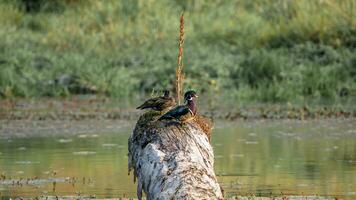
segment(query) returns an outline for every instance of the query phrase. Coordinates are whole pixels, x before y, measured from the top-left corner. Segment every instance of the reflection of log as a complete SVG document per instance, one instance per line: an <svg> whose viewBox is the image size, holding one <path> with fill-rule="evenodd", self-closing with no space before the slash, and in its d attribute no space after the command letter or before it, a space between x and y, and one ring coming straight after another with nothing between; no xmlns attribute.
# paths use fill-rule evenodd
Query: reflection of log
<svg viewBox="0 0 356 200"><path fill-rule="evenodd" d="M214 158L213 151L207 136L195 121L186 123L182 125L178 123L143 120L146 117L141 117L129 139L129 168L134 170L135 178L137 175L138 181L137 194L139 199L141 199L143 189L148 199L223 199L222 193L213 169Z"/></svg>

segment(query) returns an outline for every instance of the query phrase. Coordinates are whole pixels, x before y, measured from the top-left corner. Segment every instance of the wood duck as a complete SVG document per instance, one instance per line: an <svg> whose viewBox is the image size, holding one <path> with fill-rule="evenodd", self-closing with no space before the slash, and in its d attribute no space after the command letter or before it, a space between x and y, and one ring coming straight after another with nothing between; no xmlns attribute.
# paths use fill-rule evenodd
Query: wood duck
<svg viewBox="0 0 356 200"><path fill-rule="evenodd" d="M169 120L174 119L178 120L182 122L186 122L190 120L194 119L195 116L197 112L197 108L195 100L198 96L195 91L191 90L189 91L187 91L184 96L184 99L186 103L185 105L178 106L173 109L169 111L158 119L161 120Z"/></svg>
<svg viewBox="0 0 356 200"><path fill-rule="evenodd" d="M172 97L170 97L170 92L167 90L165 90L163 96L152 98L147 100L141 105L136 108L137 109L141 109L141 110L150 108L151 109L157 111L162 111L171 109L172 107L176 105L175 99Z"/></svg>

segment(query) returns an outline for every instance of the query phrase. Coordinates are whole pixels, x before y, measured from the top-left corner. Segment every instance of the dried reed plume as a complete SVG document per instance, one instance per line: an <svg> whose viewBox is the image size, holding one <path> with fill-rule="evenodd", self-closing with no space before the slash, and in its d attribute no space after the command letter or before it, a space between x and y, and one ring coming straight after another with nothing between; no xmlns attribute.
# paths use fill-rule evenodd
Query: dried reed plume
<svg viewBox="0 0 356 200"><path fill-rule="evenodd" d="M182 95L183 79L184 81L183 66L182 60L183 54L184 35L184 14L183 12L180 18L180 29L179 44L178 63L178 65L176 69L176 80L175 85L176 99L179 105L181 102Z"/></svg>

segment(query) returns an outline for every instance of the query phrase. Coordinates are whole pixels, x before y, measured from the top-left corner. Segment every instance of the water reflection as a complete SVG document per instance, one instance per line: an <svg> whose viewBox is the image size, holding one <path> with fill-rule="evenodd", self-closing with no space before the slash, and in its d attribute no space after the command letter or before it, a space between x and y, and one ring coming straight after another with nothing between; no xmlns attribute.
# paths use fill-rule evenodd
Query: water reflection
<svg viewBox="0 0 356 200"><path fill-rule="evenodd" d="M356 190L356 164L354 161L356 157L356 134L348 134L349 129L355 129L356 125L355 121L330 121L295 122L291 121L259 122L260 123L251 122L247 122L234 126L216 129L213 141L213 145L216 155L230 155L228 158L216 159L216 165L215 169L224 188L227 193L236 195L253 194L269 195L269 193L276 194L316 194L329 196L348 195ZM214 144L224 144L224 148L220 148L220 146ZM237 182L237 186L233 185Z"/></svg>
<svg viewBox="0 0 356 200"><path fill-rule="evenodd" d="M2 173L6 176L5 180L0 177L0 196L15 196L32 197L42 195L75 195L79 194L95 195L98 197L120 197L127 195L134 197L136 193L136 187L133 182L133 178L127 175L127 141L129 129L118 131L120 133L100 133L93 135L82 134L78 136L66 137L42 137L20 138L12 138L12 143L0 139L0 150L3 154L0 157L0 174ZM15 182L28 179L37 180L36 184L29 184L23 183L21 186L16 184L5 184L7 180ZM26 151L19 151L18 147L25 147ZM24 172L19 175L18 171ZM115 140L115 144L111 143Z"/></svg>
<svg viewBox="0 0 356 200"><path fill-rule="evenodd" d="M337 120L303 122L304 121L273 121L239 122L235 124L219 124L213 134L212 143L215 153L215 169L219 180L227 195L242 195L251 194L268 196L272 194L291 194L341 196L351 199L356 196L356 122ZM0 141L0 196L17 196L32 197L40 195L75 195L80 194L93 195L97 197L136 197L136 187L131 176L127 176L127 139L131 130L127 128L121 128L114 132L108 133L81 133L77 135L62 135L45 137L15 138L3 137Z"/></svg>

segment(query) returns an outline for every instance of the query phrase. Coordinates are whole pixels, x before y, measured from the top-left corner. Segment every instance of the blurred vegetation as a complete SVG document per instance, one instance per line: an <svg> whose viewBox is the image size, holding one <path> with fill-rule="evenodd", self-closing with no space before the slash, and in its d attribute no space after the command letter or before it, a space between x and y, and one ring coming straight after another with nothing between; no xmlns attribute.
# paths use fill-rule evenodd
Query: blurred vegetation
<svg viewBox="0 0 356 200"><path fill-rule="evenodd" d="M186 35L184 50L184 61L186 77L185 87L196 89L210 99L227 99L232 102L290 102L295 103L308 101L315 102L351 102L355 99L356 77L356 2L352 0L297 0L224 1L200 0L178 0L170 1L158 0L142 1L138 0L124 1L111 0L101 1L69 0L0 0L0 98L29 97L57 97L92 93L120 99L136 98L164 88L172 88L178 52L179 14L185 9Z"/></svg>

